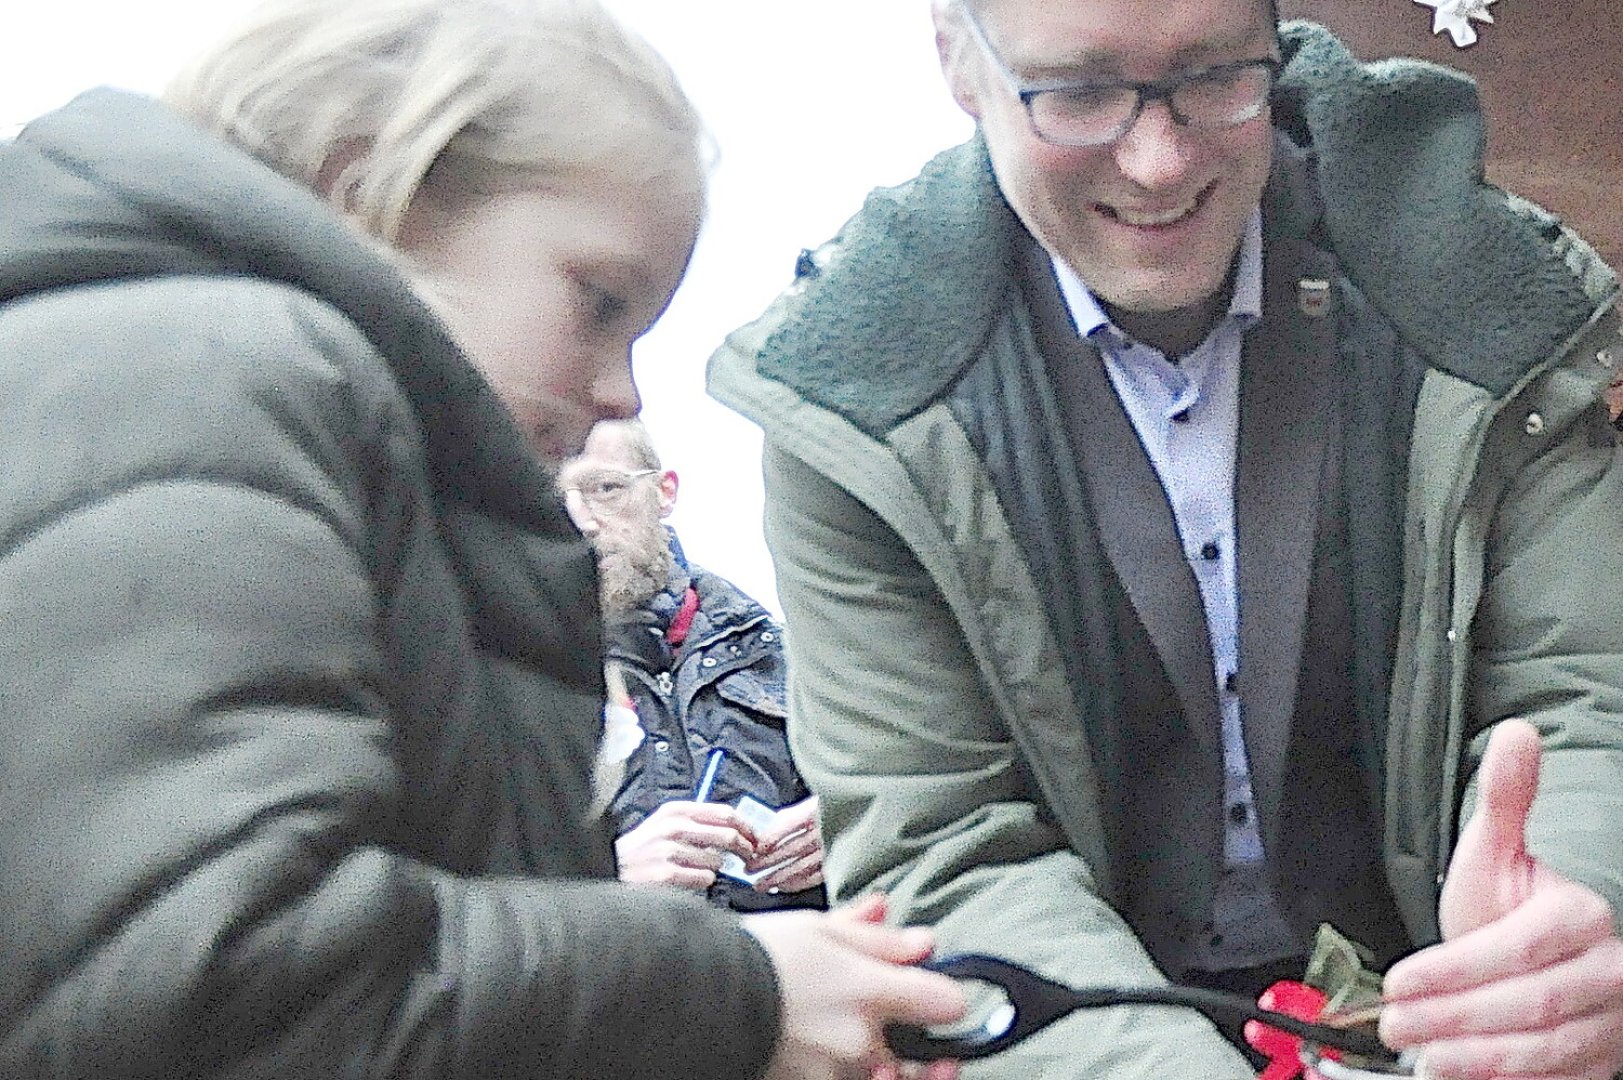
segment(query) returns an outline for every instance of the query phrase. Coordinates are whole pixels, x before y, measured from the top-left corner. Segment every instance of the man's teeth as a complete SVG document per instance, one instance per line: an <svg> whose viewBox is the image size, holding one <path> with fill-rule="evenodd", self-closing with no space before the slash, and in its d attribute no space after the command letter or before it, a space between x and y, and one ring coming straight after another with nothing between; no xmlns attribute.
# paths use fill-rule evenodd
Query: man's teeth
<svg viewBox="0 0 1623 1080"><path fill-rule="evenodd" d="M1110 207L1112 214L1120 221L1131 226L1146 227L1154 227L1170 225L1193 213L1198 204L1198 200L1192 200L1184 205L1156 213L1136 211L1119 207Z"/></svg>

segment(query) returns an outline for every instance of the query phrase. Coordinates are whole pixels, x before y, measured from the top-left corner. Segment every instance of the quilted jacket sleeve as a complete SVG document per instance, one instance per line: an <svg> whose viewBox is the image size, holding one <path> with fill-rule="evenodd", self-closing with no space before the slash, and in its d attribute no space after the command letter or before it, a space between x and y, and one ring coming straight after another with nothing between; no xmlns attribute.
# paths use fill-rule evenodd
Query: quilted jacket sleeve
<svg viewBox="0 0 1623 1080"><path fill-rule="evenodd" d="M379 623L388 596L375 571L386 560L377 520L418 496L389 480L391 443L415 438L369 344L331 309L293 291L245 281L180 279L66 289L0 308L0 913L0 1076L230 1078L748 1077L760 1074L777 1038L776 992L768 959L736 922L684 898L597 882L464 877L407 856L396 809L403 794Z"/></svg>

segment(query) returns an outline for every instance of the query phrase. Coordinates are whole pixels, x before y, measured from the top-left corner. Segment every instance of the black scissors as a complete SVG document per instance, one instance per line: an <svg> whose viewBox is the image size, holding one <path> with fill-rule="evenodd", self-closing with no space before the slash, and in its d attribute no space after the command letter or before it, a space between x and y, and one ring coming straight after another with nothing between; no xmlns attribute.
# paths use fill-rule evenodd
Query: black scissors
<svg viewBox="0 0 1623 1080"><path fill-rule="evenodd" d="M944 1059L971 1060L995 1055L1079 1009L1127 1004L1173 1005L1193 1008L1214 1021L1235 1023L1255 1019L1303 1039L1307 1043L1359 1056L1380 1071L1400 1071L1397 1055L1367 1031L1310 1022L1262 1008L1241 995L1184 986L1073 989L1009 961L980 954L964 954L926 961L922 967L962 979L991 984L1007 995L1007 1004L994 1009L978 1026L964 1033L935 1034L921 1027L894 1025L886 1033L888 1046L903 1059L917 1061Z"/></svg>

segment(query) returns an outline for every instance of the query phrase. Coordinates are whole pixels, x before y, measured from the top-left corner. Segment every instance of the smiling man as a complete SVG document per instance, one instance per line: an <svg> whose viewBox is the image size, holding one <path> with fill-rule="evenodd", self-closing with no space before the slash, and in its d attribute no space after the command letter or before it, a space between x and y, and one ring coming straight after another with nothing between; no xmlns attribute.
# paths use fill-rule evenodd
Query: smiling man
<svg viewBox="0 0 1623 1080"><path fill-rule="evenodd" d="M1617 343L1616 279L1581 241L1537 210L1481 183L1481 127L1471 84L1439 68L1400 63L1365 68L1320 27L1277 27L1267 0L942 0L935 21L946 82L979 131L900 188L878 191L835 240L802 258L800 280L758 321L734 334L711 362L711 391L766 429L767 527L788 622L794 755L822 804L829 882L841 896L883 886L905 919L939 923L946 950L998 953L1077 986L1177 980L1255 994L1276 977L1299 976L1316 924L1329 921L1391 963L1382 1033L1450 1076L1611 1076L1622 1062L1623 947L1614 928L1623 892L1623 831L1590 824L1623 819L1623 629L1588 583L1623 577L1623 482L1601 402ZM986 1068L985 1076L1247 1075L1243 1058L1199 1019L1162 1008L1078 1014Z"/></svg>

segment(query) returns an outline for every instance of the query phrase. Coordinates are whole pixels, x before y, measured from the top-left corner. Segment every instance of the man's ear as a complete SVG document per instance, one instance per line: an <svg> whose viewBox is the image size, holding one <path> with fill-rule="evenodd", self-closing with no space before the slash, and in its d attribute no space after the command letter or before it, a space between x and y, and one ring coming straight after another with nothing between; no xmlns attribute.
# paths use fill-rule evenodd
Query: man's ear
<svg viewBox="0 0 1623 1080"><path fill-rule="evenodd" d="M937 0L932 7L932 16L935 29L935 42L942 70L953 98L967 114L978 121L981 115L972 55L975 51L963 21L964 15L957 5L947 0Z"/></svg>
<svg viewBox="0 0 1623 1080"><path fill-rule="evenodd" d="M678 492L679 482L678 474L673 470L666 469L658 478L658 488L660 499L660 518L668 517L674 509Z"/></svg>

